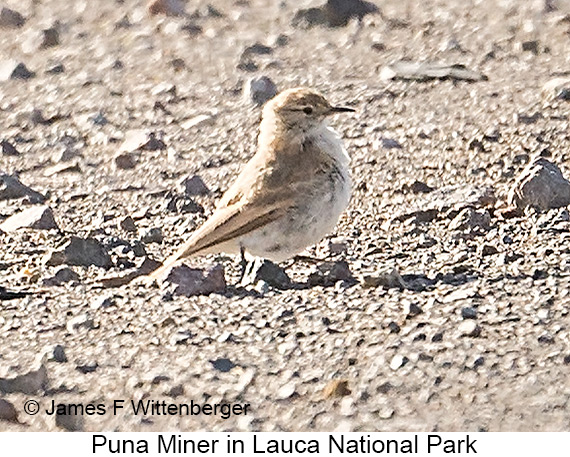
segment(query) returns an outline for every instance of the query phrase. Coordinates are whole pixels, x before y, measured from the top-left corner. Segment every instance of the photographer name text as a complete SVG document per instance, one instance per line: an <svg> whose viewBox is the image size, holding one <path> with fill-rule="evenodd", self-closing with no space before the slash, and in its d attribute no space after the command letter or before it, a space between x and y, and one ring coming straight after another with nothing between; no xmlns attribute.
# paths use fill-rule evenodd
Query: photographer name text
<svg viewBox="0 0 570 457"><path fill-rule="evenodd" d="M114 400L110 406L103 403L56 403L52 400L48 407L44 410L46 415L71 416L100 416L108 414L116 415L124 413L126 411L135 415L152 416L195 416L199 415L214 416L218 416L224 419L239 415L247 415L250 404L232 403L199 403L192 400L188 403L171 403L164 401L146 399L144 400ZM36 412L28 414L36 414Z"/></svg>

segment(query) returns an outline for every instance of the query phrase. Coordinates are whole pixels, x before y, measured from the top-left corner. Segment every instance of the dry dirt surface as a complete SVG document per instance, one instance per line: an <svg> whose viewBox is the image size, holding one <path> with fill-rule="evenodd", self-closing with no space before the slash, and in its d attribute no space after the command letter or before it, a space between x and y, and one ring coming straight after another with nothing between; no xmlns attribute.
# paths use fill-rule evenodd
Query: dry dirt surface
<svg viewBox="0 0 570 457"><path fill-rule="evenodd" d="M346 0L355 18L336 17L318 1L231 0L189 1L178 16L150 15L143 1L5 0L0 18L0 297L0 430L239 431L557 431L569 429L570 221L567 196L541 208L509 207L508 193L525 167L538 156L561 169L562 188L570 171L569 88L550 94L543 86L570 69L569 4L533 1L374 0L381 11ZM239 258L218 255L193 259L186 264L211 272L205 279L195 272L196 288L181 294L171 283L159 288L133 284L105 289L94 284L95 278L126 273L146 262L166 258L211 212L215 203L254 151L260 107L252 102L273 91L264 75L280 90L301 85L319 89L334 103L353 107L357 113L330 119L349 150L354 185L352 202L332 235L304 253L317 261L300 260L283 265L292 283L269 265L263 280L239 287ZM130 400L189 404L249 404L247 414L230 416L134 414ZM389 65L402 60L437 63L431 78L399 79ZM51 404L102 404L107 414L54 416L44 413ZM42 410L34 416L24 413L24 402L37 399ZM112 415L113 400L125 400L125 409Z"/></svg>

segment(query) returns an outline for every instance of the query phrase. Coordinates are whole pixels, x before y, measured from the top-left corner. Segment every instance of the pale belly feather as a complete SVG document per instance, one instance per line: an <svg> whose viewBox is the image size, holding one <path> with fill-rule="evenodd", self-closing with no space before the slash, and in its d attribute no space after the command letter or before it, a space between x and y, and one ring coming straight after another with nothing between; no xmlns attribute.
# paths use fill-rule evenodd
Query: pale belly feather
<svg viewBox="0 0 570 457"><path fill-rule="evenodd" d="M280 219L241 238L240 243L248 254L269 259L278 262L288 259L301 252L307 247L319 242L322 238L333 230L337 223L340 216L349 204L351 191L351 182L349 172L349 159L340 139L332 129L324 127L315 138L318 145L334 158L334 166L329 170L315 179L315 184L310 192L285 216Z"/></svg>

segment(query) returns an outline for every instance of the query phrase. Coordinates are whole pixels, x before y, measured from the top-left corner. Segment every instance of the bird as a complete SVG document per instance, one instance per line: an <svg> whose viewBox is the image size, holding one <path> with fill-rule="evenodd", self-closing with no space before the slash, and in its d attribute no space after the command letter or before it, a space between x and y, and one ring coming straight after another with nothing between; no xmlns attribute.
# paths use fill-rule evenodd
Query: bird
<svg viewBox="0 0 570 457"><path fill-rule="evenodd" d="M327 118L337 113L354 112L352 108L341 106L332 106L322 94L312 88L298 87L282 91L264 105L259 130L256 152L221 198L211 216L157 269L147 276L152 280L162 280L174 265L191 256L215 253L236 254L256 258L262 258L278 263L289 259L316 243L333 230L350 201L351 193L350 159L340 137L327 123Z"/></svg>

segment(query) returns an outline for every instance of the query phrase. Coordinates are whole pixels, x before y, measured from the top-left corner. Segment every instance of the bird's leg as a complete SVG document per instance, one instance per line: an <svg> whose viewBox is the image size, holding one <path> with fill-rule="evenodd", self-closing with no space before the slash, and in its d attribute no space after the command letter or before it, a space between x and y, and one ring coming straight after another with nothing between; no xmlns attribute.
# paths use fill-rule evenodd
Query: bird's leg
<svg viewBox="0 0 570 457"><path fill-rule="evenodd" d="M247 271L248 263L245 257L245 248L242 246L240 246L240 258L241 256L240 265L241 271L240 275L240 279L239 283L242 283L245 277L246 277Z"/></svg>

